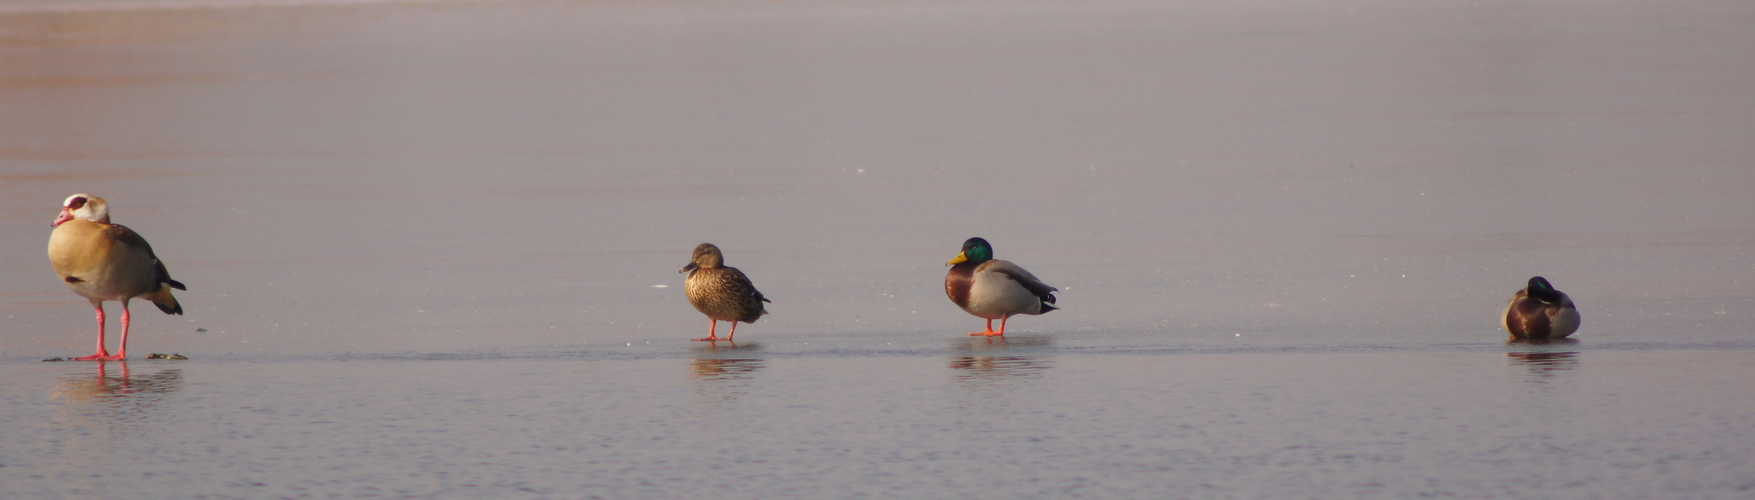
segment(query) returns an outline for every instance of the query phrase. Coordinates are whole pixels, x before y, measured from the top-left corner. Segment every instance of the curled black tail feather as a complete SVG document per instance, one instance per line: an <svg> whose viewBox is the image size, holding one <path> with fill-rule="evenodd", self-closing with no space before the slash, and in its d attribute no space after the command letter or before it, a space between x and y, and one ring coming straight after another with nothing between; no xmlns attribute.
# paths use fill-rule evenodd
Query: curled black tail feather
<svg viewBox="0 0 1755 500"><path fill-rule="evenodd" d="M1051 311L1060 309L1052 304L1056 302L1056 297L1051 293L1044 293L1039 296L1042 302L1040 307L1040 311L1035 314L1044 314Z"/></svg>
<svg viewBox="0 0 1755 500"><path fill-rule="evenodd" d="M174 302L168 306L164 304L154 301L154 305L158 307L158 309L167 314L176 315L182 315L183 313L180 303Z"/></svg>
<svg viewBox="0 0 1755 500"><path fill-rule="evenodd" d="M157 291L145 297L157 306L163 313L174 315L182 315L184 312L179 302L171 292L172 287L179 289L183 289L180 283L168 279L161 283Z"/></svg>

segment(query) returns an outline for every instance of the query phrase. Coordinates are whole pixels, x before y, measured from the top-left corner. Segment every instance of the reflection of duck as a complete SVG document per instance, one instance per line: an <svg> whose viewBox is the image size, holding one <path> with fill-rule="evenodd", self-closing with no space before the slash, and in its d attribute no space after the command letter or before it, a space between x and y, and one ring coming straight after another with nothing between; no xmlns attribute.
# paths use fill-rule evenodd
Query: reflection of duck
<svg viewBox="0 0 1755 500"><path fill-rule="evenodd" d="M746 275L736 268L723 266L723 257L719 248L710 243L701 243L694 251L690 263L678 272L689 272L685 284L685 294L695 309L710 317L709 337L693 339L699 341L716 341L716 321L730 321L732 330L724 340L732 341L738 322L753 323L767 313L762 303L771 302L760 293Z"/></svg>
<svg viewBox="0 0 1755 500"><path fill-rule="evenodd" d="M1517 364L1524 364L1532 374L1543 376L1549 375L1553 372L1575 369L1580 363L1577 352L1507 352L1507 358Z"/></svg>
<svg viewBox="0 0 1755 500"><path fill-rule="evenodd" d="M764 365L764 361L760 359L694 359L691 363L691 372L694 377L706 380L728 380L749 378L753 372L760 370Z"/></svg>
<svg viewBox="0 0 1755 500"><path fill-rule="evenodd" d="M763 359L744 358L736 359L705 357L690 360L690 377L695 380L692 391L697 397L698 404L704 405L703 411L699 416L706 421L722 424L730 421L722 418L740 398L748 394L756 373L766 365Z"/></svg>
<svg viewBox="0 0 1755 500"><path fill-rule="evenodd" d="M1526 288L1515 293L1502 313L1502 324L1509 333L1512 340L1554 340L1563 339L1577 330L1580 323L1580 315L1569 296L1557 290L1543 276L1531 277Z"/></svg>
<svg viewBox="0 0 1755 500"><path fill-rule="evenodd" d="M959 380L970 380L1034 376L1051 367L1049 360L1043 358L1024 356L960 356L949 359L948 367L955 370L963 370L956 375Z"/></svg>
<svg viewBox="0 0 1755 500"><path fill-rule="evenodd" d="M95 309L98 328L96 352L92 355L72 359L105 361L125 359L131 318L128 310L129 300L141 297L152 302L166 314L180 315L184 312L170 289L185 290L184 284L170 278L165 266L142 237L127 227L111 223L105 199L85 194L74 194L67 199L60 214L52 223L55 228L50 237L47 251L54 270L71 290L88 299ZM105 315L102 305L103 301L120 301L122 332L117 353L110 356L105 345Z"/></svg>
<svg viewBox="0 0 1755 500"><path fill-rule="evenodd" d="M1003 336L1009 316L1018 314L1039 315L1055 310L1056 297L1052 293L1058 289L1044 283L1024 268L1008 261L993 259L993 251L989 243L981 237L967 239L960 253L946 264L953 266L947 274L945 283L947 295L957 305L968 313L987 320L985 332L971 332L970 336ZM1001 321L1000 331L994 331L991 324L995 318Z"/></svg>

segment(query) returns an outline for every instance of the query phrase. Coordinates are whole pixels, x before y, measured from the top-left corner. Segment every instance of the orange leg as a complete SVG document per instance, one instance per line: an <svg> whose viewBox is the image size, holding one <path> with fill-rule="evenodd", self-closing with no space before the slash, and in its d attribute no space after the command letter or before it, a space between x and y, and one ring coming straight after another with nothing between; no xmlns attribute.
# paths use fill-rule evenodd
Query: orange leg
<svg viewBox="0 0 1755 500"><path fill-rule="evenodd" d="M711 322L709 336L704 338L692 339L695 341L715 341L719 340L716 336L716 326L717 320L710 319ZM733 322L733 327L735 330L735 322Z"/></svg>
<svg viewBox="0 0 1755 500"><path fill-rule="evenodd" d="M738 322L735 320L731 321L732 327L731 331L728 336L725 340L728 342L732 342L735 335L735 331L737 327Z"/></svg>
<svg viewBox="0 0 1755 500"><path fill-rule="evenodd" d="M972 332L967 335L972 336L999 336L1003 334L1006 318L1002 318L1001 331L995 332L992 327L992 319L987 319L986 328L984 332Z"/></svg>
<svg viewBox="0 0 1755 500"><path fill-rule="evenodd" d="M105 329L106 317L101 302L94 302L95 315L98 328L96 350L93 355L83 357L71 358L74 361L101 361L113 359L108 353L105 346ZM124 313L126 316L126 308Z"/></svg>

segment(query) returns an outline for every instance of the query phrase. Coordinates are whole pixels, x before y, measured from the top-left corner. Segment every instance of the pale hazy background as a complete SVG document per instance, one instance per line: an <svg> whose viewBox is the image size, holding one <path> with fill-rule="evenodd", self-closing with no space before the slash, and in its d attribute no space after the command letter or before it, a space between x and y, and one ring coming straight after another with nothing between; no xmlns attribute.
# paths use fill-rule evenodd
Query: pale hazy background
<svg viewBox="0 0 1755 500"><path fill-rule="evenodd" d="M980 235L1063 291L1064 311L1014 323L1022 332L1141 332L1186 339L1258 333L1300 343L1355 335L1494 340L1498 306L1531 275L1544 275L1576 298L1587 320L1581 338L1632 340L1663 336L1746 339L1752 311L1755 126L1755 11L1737 2L1690 2L1684 10L1639 2L1503 2L1407 5L1403 2L902 2L473 2L9 14L4 17L0 214L7 355L53 355L87 344L90 310L51 278L42 249L59 201L77 191L108 197L116 220L146 235L187 291L185 318L141 317L140 347L197 352L441 350L680 339L698 333L702 318L685 305L676 274L696 242L713 241L775 301L772 315L742 332L758 337L957 331L975 323L941 296L942 264L966 237Z"/></svg>

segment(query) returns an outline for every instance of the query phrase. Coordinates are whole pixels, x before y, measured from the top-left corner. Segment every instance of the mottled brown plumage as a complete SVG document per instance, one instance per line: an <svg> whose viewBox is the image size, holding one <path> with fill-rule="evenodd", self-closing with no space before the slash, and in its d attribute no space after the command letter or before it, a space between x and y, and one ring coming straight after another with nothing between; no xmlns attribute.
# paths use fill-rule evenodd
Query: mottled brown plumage
<svg viewBox="0 0 1755 500"><path fill-rule="evenodd" d="M694 340L707 341L719 340L715 334L717 321L732 321L732 331L724 340L731 341L735 335L737 322L753 323L767 312L762 304L769 301L756 289L750 279L738 269L724 266L722 253L717 247L709 243L702 243L695 249L690 263L678 272L689 272L685 284L685 293L691 304L711 320L709 337Z"/></svg>

